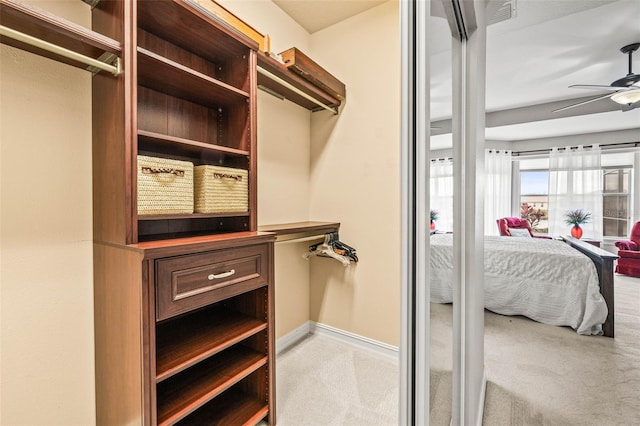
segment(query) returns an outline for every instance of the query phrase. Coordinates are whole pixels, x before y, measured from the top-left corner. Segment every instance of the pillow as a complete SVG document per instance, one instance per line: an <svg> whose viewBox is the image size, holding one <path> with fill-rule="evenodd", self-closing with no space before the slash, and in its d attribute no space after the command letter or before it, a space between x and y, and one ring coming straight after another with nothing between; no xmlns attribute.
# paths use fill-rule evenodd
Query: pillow
<svg viewBox="0 0 640 426"><path fill-rule="evenodd" d="M518 237L531 238L531 236L528 230L527 229L519 228L508 228L509 232L512 237Z"/></svg>

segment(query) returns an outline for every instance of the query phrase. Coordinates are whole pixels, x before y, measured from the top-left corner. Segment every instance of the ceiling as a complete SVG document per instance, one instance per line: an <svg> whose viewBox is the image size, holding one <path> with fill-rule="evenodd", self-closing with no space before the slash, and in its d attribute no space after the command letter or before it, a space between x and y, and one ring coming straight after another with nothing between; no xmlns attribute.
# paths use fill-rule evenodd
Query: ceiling
<svg viewBox="0 0 640 426"><path fill-rule="evenodd" d="M386 2L388 0L272 0L277 5L311 34Z"/></svg>
<svg viewBox="0 0 640 426"><path fill-rule="evenodd" d="M486 108L496 116L515 108L520 108L528 119L505 123L498 119L501 125L487 128L486 135L487 140L513 141L609 131L637 129L640 141L640 108L626 112L614 109L618 106L609 99L602 100L568 110L556 116L549 114L551 107L563 106L600 95L604 92L567 88L573 84L588 84L607 85L628 73L628 57L619 51L622 46L640 41L640 0L514 0L515 17L490 25L487 30ZM448 24L444 19L433 17L430 24L432 60L431 81L431 119L440 123L443 130L434 130L433 134L446 133L432 139L432 148L445 148L451 144L445 122L451 117L451 42ZM272 0L309 32L313 33L385 2L384 0ZM633 71L640 74L640 50L633 56Z"/></svg>

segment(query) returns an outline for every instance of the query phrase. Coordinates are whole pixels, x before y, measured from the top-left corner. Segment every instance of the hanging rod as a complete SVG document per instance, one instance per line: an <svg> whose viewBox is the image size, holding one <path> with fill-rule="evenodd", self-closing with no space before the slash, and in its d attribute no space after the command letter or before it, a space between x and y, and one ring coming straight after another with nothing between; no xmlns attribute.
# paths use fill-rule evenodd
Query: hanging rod
<svg viewBox="0 0 640 426"><path fill-rule="evenodd" d="M121 67L119 58L116 58L116 64L112 65L90 57L86 56L65 48L17 31L7 27L0 25L0 35L4 36L41 49L45 50L90 66L110 73L117 77L121 72Z"/></svg>
<svg viewBox="0 0 640 426"><path fill-rule="evenodd" d="M263 68L258 65L257 70L261 74L277 82L278 83L317 105L325 109L334 113L334 115L338 115L339 113L337 108L329 106L321 102L304 92L277 76Z"/></svg>

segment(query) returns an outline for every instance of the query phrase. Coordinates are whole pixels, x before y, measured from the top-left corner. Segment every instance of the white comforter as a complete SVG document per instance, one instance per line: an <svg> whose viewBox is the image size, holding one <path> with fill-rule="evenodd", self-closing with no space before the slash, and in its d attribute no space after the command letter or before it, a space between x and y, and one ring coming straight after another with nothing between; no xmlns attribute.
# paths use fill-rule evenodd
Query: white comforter
<svg viewBox="0 0 640 426"><path fill-rule="evenodd" d="M522 315L545 324L573 327L579 334L596 335L602 334L602 325L607 316L606 304L600 292L595 266L589 258L561 241L533 238L522 238L485 236L485 308L497 313L507 315ZM431 301L438 303L452 303L453 255L451 234L436 234L430 237L431 247L430 253Z"/></svg>

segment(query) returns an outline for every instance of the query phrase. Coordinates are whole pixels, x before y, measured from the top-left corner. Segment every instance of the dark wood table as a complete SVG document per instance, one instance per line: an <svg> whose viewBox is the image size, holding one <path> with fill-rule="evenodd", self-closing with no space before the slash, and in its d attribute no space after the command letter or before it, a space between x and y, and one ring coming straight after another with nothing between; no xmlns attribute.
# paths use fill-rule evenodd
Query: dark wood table
<svg viewBox="0 0 640 426"><path fill-rule="evenodd" d="M568 236L563 236L562 239L571 246L589 257L595 264L598 276L600 291L604 298L608 309L607 319L603 325L603 332L606 337L614 337L614 269L613 265L618 256L607 251L603 250L588 242Z"/></svg>

